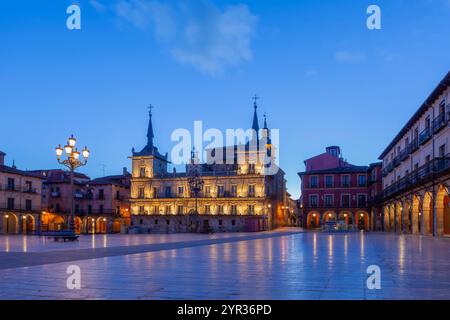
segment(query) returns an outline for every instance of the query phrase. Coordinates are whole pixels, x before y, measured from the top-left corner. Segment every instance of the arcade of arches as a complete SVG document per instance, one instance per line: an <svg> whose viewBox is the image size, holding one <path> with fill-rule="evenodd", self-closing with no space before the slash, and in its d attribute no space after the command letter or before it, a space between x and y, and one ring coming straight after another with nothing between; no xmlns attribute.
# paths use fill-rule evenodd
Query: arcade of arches
<svg viewBox="0 0 450 320"><path fill-rule="evenodd" d="M313 229L320 228L324 224L328 222L342 223L348 226L356 226L360 230L364 230L368 231L371 227L370 216L366 211L358 211L354 212L348 211L340 211L338 214L334 211L319 212L317 211L310 211L307 216L307 229Z"/></svg>
<svg viewBox="0 0 450 320"><path fill-rule="evenodd" d="M67 216L44 212L41 215L28 213L20 214L12 212L2 212L0 215L0 234L36 234L38 231L40 226L41 231L57 231L67 229ZM94 234L117 233L121 233L123 226L130 225L124 219L118 218L91 216L82 218L76 215L75 220L75 232L78 234L85 233Z"/></svg>
<svg viewBox="0 0 450 320"><path fill-rule="evenodd" d="M36 231L36 227L37 215L33 214L19 214L12 212L5 212L0 215L0 233L5 234L34 234Z"/></svg>
<svg viewBox="0 0 450 320"><path fill-rule="evenodd" d="M450 236L450 200L448 187L444 185L440 185L435 192L431 191L425 191L391 201L383 206L383 218L385 231L438 236Z"/></svg>

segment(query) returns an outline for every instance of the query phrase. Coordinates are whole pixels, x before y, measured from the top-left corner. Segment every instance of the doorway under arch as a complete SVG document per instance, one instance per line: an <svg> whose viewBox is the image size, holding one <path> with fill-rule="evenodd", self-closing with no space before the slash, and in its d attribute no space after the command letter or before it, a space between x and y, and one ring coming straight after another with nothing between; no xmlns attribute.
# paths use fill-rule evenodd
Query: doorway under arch
<svg viewBox="0 0 450 320"><path fill-rule="evenodd" d="M121 233L122 225L122 221L119 219L115 219L117 220L114 220L112 228L112 232L115 233Z"/></svg>
<svg viewBox="0 0 450 320"><path fill-rule="evenodd" d="M369 219L369 215L368 213L364 211L361 211L356 213L356 218L358 229L359 230L363 230L368 231L369 229L369 223L370 223Z"/></svg>
<svg viewBox="0 0 450 320"><path fill-rule="evenodd" d="M63 230L65 227L65 218L59 215L53 215L49 224L49 230L52 231L56 231Z"/></svg>
<svg viewBox="0 0 450 320"><path fill-rule="evenodd" d="M35 220L34 216L30 214L25 214L27 215L22 216L22 233L25 234L34 234L36 230L34 229L36 228L35 224Z"/></svg>
<svg viewBox="0 0 450 320"><path fill-rule="evenodd" d="M352 213L350 212L348 212L344 211L346 212L341 212L338 217L338 222L340 221L345 222L346 226L353 225L353 220Z"/></svg>
<svg viewBox="0 0 450 320"><path fill-rule="evenodd" d="M335 212L326 212L323 217L323 219L324 223L329 222L335 222L337 221L336 214Z"/></svg>
<svg viewBox="0 0 450 320"><path fill-rule="evenodd" d="M450 236L450 199L448 189L446 186L442 185L439 188L436 199L436 214L437 232L438 236Z"/></svg>
<svg viewBox="0 0 450 320"><path fill-rule="evenodd" d="M2 220L3 229L2 232L4 234L17 234L18 232L18 217L13 213L7 213L3 215Z"/></svg>
<svg viewBox="0 0 450 320"><path fill-rule="evenodd" d="M319 213L315 212L310 212L307 217L307 229L315 229L320 227L320 224Z"/></svg>
<svg viewBox="0 0 450 320"><path fill-rule="evenodd" d="M82 219L79 217L75 217L75 230L76 234L81 234L82 228L83 222L82 224Z"/></svg>
<svg viewBox="0 0 450 320"><path fill-rule="evenodd" d="M99 217L96 222L96 226L95 227L96 233L100 234L104 234L107 233L107 218L103 217Z"/></svg>

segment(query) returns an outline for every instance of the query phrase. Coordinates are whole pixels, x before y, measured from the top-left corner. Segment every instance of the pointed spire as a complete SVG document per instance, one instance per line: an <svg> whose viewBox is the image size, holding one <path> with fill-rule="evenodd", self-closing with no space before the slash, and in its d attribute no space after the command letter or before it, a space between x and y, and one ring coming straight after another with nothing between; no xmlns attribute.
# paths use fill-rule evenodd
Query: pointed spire
<svg viewBox="0 0 450 320"><path fill-rule="evenodd" d="M263 129L267 129L266 130L268 129L267 122L267 116L265 112L264 115L264 125Z"/></svg>
<svg viewBox="0 0 450 320"><path fill-rule="evenodd" d="M152 150L154 146L153 143L154 135L153 131L152 118L152 110L154 107L155 106L151 105L149 107L149 122L147 134L147 146L149 150Z"/></svg>
<svg viewBox="0 0 450 320"><path fill-rule="evenodd" d="M257 105L257 100L260 99L256 94L253 98L254 102L254 111L253 122L252 129L256 131L258 134L259 130L259 123L257 113L258 103Z"/></svg>

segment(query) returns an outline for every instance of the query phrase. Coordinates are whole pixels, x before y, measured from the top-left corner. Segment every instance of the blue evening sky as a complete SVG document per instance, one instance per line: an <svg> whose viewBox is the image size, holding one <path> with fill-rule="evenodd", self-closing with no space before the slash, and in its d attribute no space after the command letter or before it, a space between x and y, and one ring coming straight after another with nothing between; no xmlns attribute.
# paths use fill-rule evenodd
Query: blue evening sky
<svg viewBox="0 0 450 320"><path fill-rule="evenodd" d="M260 122L264 111L268 113L269 127L281 129L280 163L287 175L289 190L296 199L300 193L300 181L296 173L304 169L303 160L320 153L329 145L341 145L346 160L358 165L366 165L374 161L450 68L450 0L320 0L283 1L277 0L181 0L168 1L80 0L82 30L69 31L66 27L66 9L73 1L8 1L0 3L0 149L8 154L7 165L14 159L20 169L58 168L53 149L72 133L92 150L92 161L82 171L94 177L101 176L106 164L106 174L118 174L124 166L130 167L131 147L142 148L146 142L147 106L153 103L156 143L162 153L169 152L175 143L169 139L173 130L179 128L192 129L194 120L203 120L205 128L249 128L252 118L252 97L256 92L260 97ZM382 11L382 31L369 31L366 27L366 9L371 4L378 4Z"/></svg>

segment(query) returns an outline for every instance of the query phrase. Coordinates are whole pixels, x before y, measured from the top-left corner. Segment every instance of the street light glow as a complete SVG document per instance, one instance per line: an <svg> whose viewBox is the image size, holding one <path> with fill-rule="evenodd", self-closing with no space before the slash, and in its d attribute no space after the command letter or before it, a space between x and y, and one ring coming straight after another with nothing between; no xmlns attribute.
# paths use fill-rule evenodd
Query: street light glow
<svg viewBox="0 0 450 320"><path fill-rule="evenodd" d="M76 141L76 137L75 139L72 133L71 137L69 137L68 141L68 145L72 147L74 147L76 143L77 139Z"/></svg>

